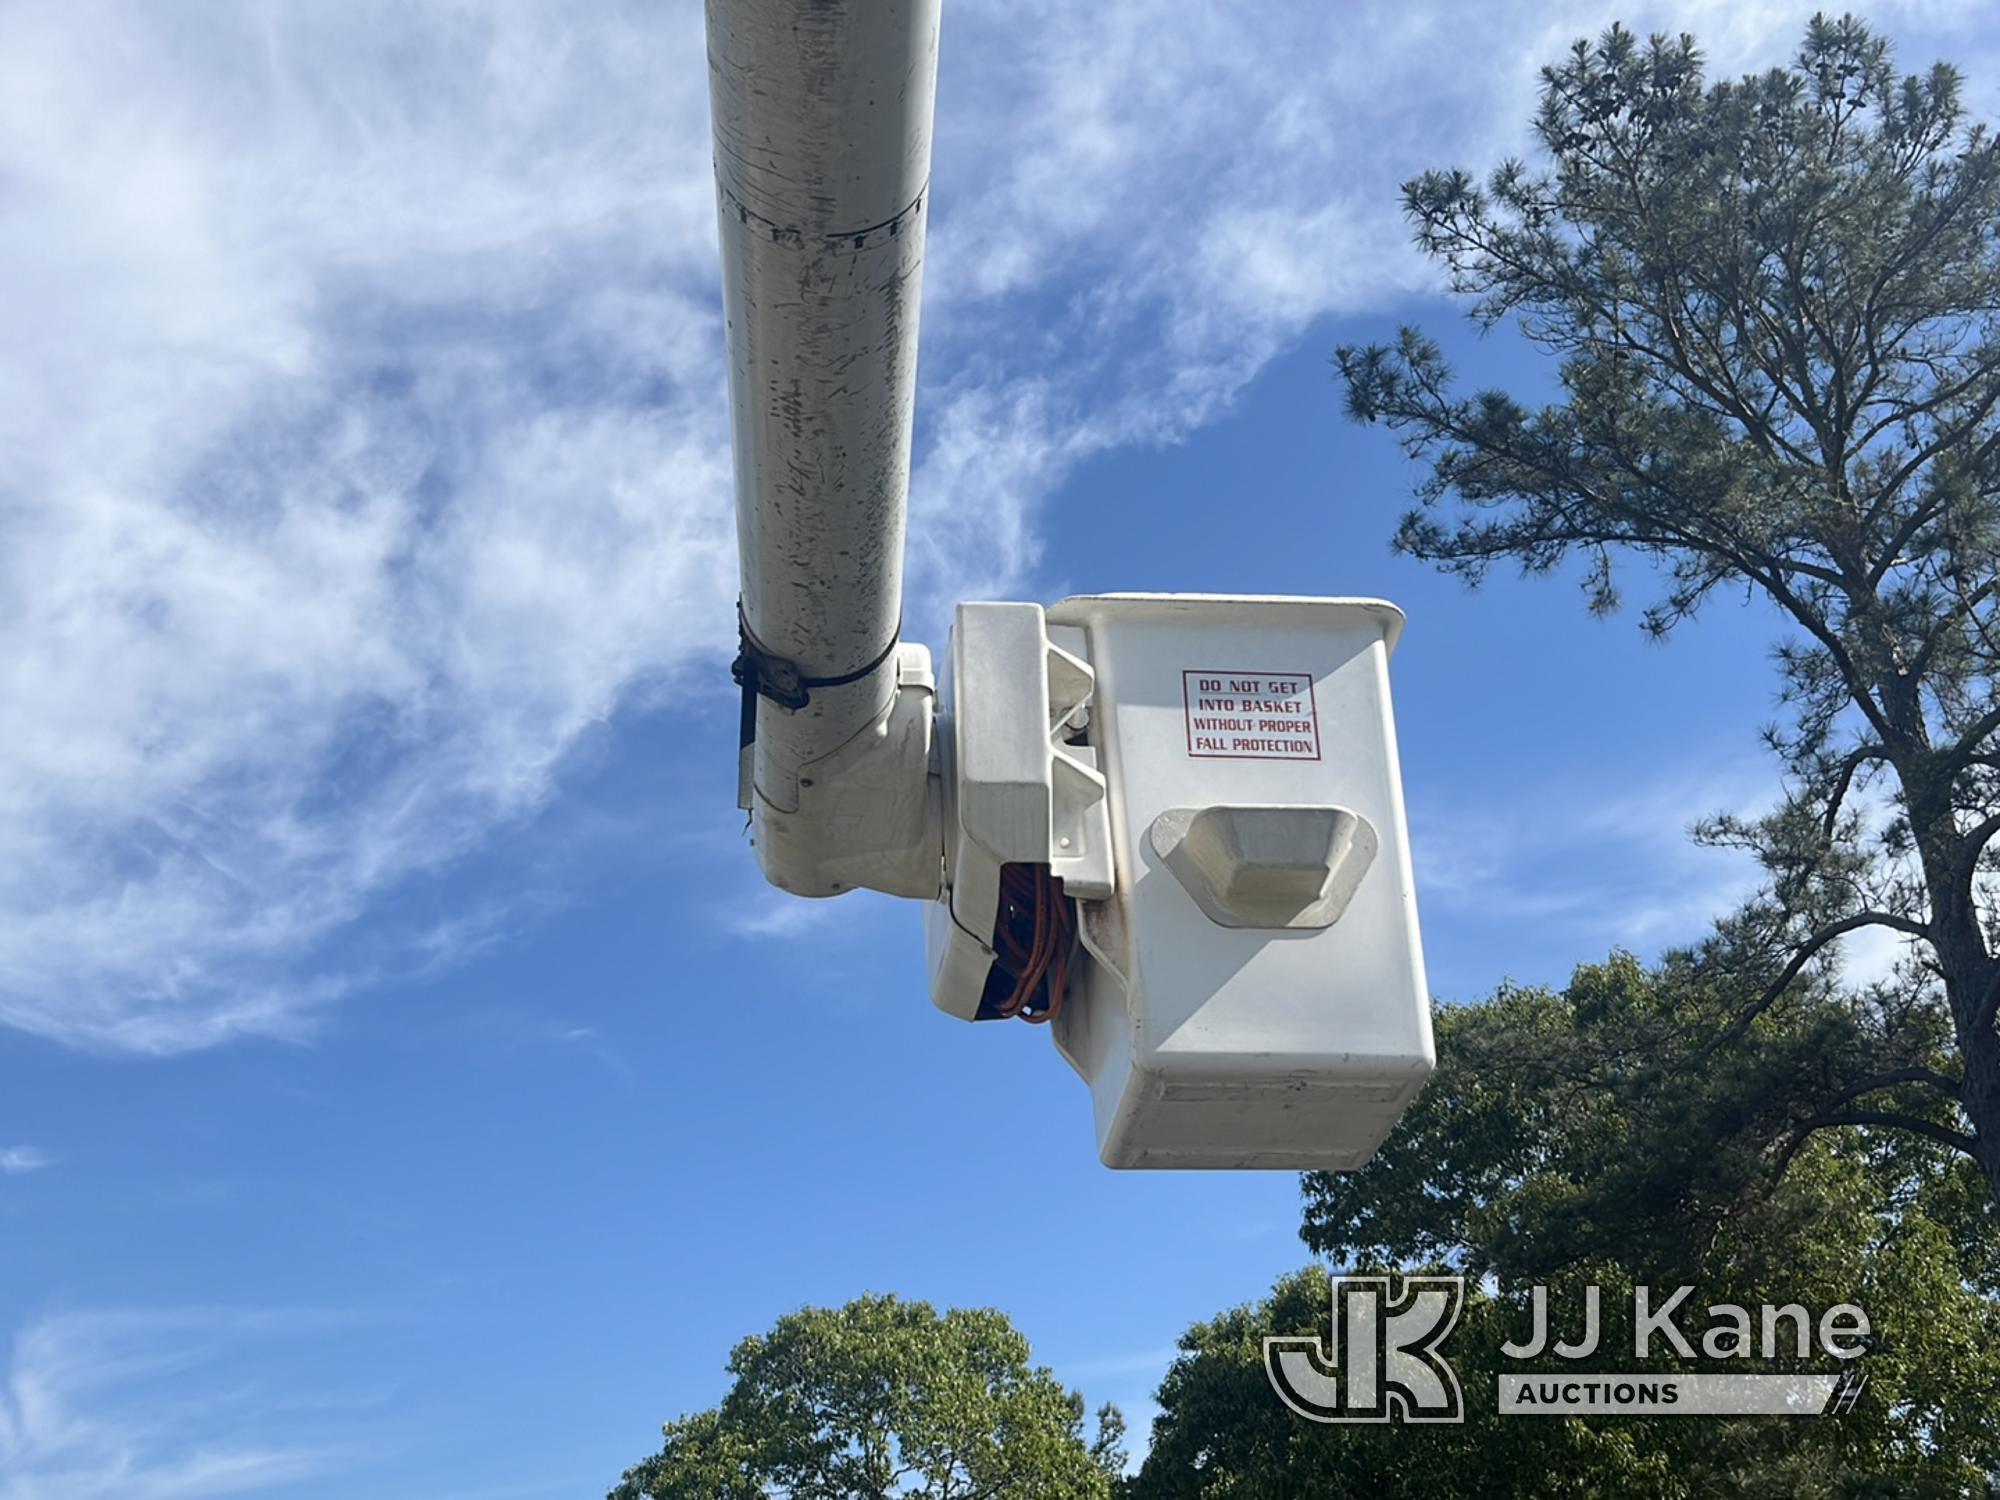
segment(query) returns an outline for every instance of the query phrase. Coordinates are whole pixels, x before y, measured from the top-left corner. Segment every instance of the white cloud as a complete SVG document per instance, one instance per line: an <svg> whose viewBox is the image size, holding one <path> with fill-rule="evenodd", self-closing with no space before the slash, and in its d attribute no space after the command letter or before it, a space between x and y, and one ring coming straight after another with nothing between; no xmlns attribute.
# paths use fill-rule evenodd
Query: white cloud
<svg viewBox="0 0 2000 1500"><path fill-rule="evenodd" d="M17 6L0 21L0 173L8 179L0 283L25 316L0 352L0 506L9 653L0 676L0 1020L73 1040L166 1051L248 1030L291 1031L348 976L297 967L299 958L400 879L453 858L498 822L533 811L577 736L726 636L733 568L715 324L703 74L660 73L660 54L699 59L699 19L675 12L642 29L605 14L581 36L553 11L273 10L245 5L196 12Z"/></svg>
<svg viewBox="0 0 2000 1500"><path fill-rule="evenodd" d="M240 1380L261 1344L281 1334L291 1343L331 1326L326 1315L271 1310L186 1309L174 1311L89 1310L55 1314L32 1322L17 1334L0 1396L0 1500L197 1500L272 1490L352 1460L332 1418L348 1401L329 1401L319 1410L296 1393L260 1402Z"/></svg>
<svg viewBox="0 0 2000 1500"><path fill-rule="evenodd" d="M929 418L940 438L916 477L913 514L954 558L976 541L1009 569L1032 563L1039 552L1033 505L1084 458L1125 443L1175 441L1221 412L1274 356L1326 316L1387 310L1439 282L1411 250L1397 185L1429 166L1488 167L1526 149L1540 66L1619 19L1634 30L1695 31L1719 75L1788 60L1806 16L1796 5L1695 0L1691 3L1414 4L1391 0L1333 6L1241 0L1177 7L1137 0L1079 7L1048 0L960 0L944 21L937 176L940 213L926 267L926 360L935 377ZM1992 47L1962 16L1920 4L1890 4L1872 13L1890 35L1912 18L1933 33L1948 24L1955 58L1974 66ZM1927 64L1926 37L1910 35L1906 62Z"/></svg>
<svg viewBox="0 0 2000 1500"><path fill-rule="evenodd" d="M743 900L732 902L718 909L716 915L719 925L735 936L751 939L793 939L807 933L821 931L838 922L842 914L831 900L805 901L769 890L756 892Z"/></svg>
<svg viewBox="0 0 2000 1500"><path fill-rule="evenodd" d="M321 947L410 876L437 868L541 805L577 739L635 697L672 692L726 649L734 584L700 8L403 5L138 7L52 0L0 10L0 212L0 631L0 1022L85 1044L165 1052L250 1032L296 1033L358 976ZM1394 183L1426 164L1490 160L1520 140L1538 64L1610 7L962 2L947 15L927 321L923 442L913 506L911 624L934 636L951 598L1015 591L1038 555L1037 505L1081 459L1125 443L1171 441L1220 412L1261 366L1326 314L1382 306L1431 283L1405 247ZM1706 2L1674 10L1732 68L1789 52L1796 8Z"/></svg>
<svg viewBox="0 0 2000 1500"><path fill-rule="evenodd" d="M0 1175L23 1175L41 1170L53 1164L56 1159L39 1148L29 1145L0 1147Z"/></svg>
<svg viewBox="0 0 2000 1500"><path fill-rule="evenodd" d="M1841 977L1847 982L1861 987L1888 982L1913 955L1915 943L1909 936L1884 927L1866 927L1846 935L1839 940Z"/></svg>
<svg viewBox="0 0 2000 1500"><path fill-rule="evenodd" d="M1643 778L1516 785L1472 804L1434 803L1412 818L1413 852L1424 916L1442 918L1432 929L1433 982L1441 992L1463 1000L1484 992L1498 973L1521 980L1560 981L1574 963L1620 948L1645 956L1694 941L1761 887L1765 876L1748 851L1695 844L1689 833L1696 823L1723 812L1751 821L1776 809L1783 788L1776 764L1760 758L1680 767ZM1913 957L1913 940L1886 927L1865 927L1840 938L1830 951L1842 982L1856 987L1887 982ZM1894 816L1894 804L1880 781L1850 791L1845 808L1861 816L1865 838L1880 837ZM1505 951L1450 952L1437 934L1469 931L1500 940ZM1920 887L1920 873L1906 863L1899 872L1905 886Z"/></svg>
<svg viewBox="0 0 2000 1500"><path fill-rule="evenodd" d="M1776 771L1758 761L1676 769L1641 782L1616 777L1599 784L1518 785L1474 803L1432 803L1412 823L1413 858L1426 921L1432 925L1435 958L1445 958L1435 933L1459 930L1505 934L1508 952L1479 951L1476 964L1437 962L1434 980L1456 998L1472 998L1456 988L1463 969L1483 988L1502 972L1517 978L1559 979L1571 964L1617 947L1644 954L1699 938L1715 918L1752 893L1761 877L1748 854L1695 845L1687 835L1694 822L1723 811L1754 817L1773 805L1779 792ZM1535 960L1553 953L1561 971L1544 973Z"/></svg>

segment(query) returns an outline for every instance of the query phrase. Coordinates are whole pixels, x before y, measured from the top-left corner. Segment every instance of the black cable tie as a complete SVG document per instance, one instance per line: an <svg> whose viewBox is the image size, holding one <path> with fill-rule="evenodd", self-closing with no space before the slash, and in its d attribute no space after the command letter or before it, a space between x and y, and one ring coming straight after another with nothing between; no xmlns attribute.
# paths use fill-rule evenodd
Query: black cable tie
<svg viewBox="0 0 2000 1500"><path fill-rule="evenodd" d="M753 635L738 599L739 652L731 667L732 679L744 689L744 744L749 743L754 731L753 700L760 695L796 713L810 702L810 689L843 686L870 676L890 658L900 641L901 619L881 653L860 668L843 674L820 677L803 676L795 662L770 651Z"/></svg>

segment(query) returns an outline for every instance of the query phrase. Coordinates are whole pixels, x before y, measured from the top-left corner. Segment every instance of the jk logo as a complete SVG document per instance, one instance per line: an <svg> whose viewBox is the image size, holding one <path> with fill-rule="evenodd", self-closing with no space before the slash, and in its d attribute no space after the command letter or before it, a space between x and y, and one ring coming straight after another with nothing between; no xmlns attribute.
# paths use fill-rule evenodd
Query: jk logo
<svg viewBox="0 0 2000 1500"><path fill-rule="evenodd" d="M1267 1337L1264 1341L1265 1366L1271 1383L1284 1403L1298 1415L1317 1422L1463 1422L1461 1387L1451 1367L1436 1351L1460 1316L1464 1293L1463 1277L1403 1276L1401 1299L1392 1300L1387 1276L1329 1277L1332 1308L1332 1344L1324 1346L1315 1336Z"/></svg>

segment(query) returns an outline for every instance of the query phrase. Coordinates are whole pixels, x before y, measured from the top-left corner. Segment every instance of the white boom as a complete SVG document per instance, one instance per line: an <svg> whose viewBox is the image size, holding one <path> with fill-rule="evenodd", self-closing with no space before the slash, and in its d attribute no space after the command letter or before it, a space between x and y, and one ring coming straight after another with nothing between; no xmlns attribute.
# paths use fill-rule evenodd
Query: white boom
<svg viewBox="0 0 2000 1500"><path fill-rule="evenodd" d="M823 897L861 886L931 902L927 932L932 998L949 1015L1047 1023L1059 1052L1091 1087L1100 1158L1115 1167L1353 1168L1368 1160L1431 1070L1434 1055L1387 681L1401 613L1375 600L1136 595L958 605L942 685L925 646L901 641L902 577L940 0L707 0L707 24L739 521L743 734L739 784L764 875L783 890Z"/></svg>
<svg viewBox="0 0 2000 1500"><path fill-rule="evenodd" d="M929 775L930 659L923 647L899 647L903 559L939 17L939 0L708 0L707 28L738 505L746 737L741 799L752 812L760 864L772 883L802 895L827 896L860 884L927 899L938 895L942 841Z"/></svg>

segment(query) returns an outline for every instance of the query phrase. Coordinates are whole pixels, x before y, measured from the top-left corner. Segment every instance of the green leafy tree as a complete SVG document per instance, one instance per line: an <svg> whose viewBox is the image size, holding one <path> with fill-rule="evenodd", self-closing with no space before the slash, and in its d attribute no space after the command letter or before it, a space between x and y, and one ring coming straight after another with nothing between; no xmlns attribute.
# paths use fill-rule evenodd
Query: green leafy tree
<svg viewBox="0 0 2000 1500"><path fill-rule="evenodd" d="M1390 427L1429 471L1397 545L1475 583L1497 562L1539 573L1580 562L1593 608L1615 608L1618 559L1648 561L1666 581L1643 624L1664 636L1724 587L1763 594L1797 632L1776 649L1785 716L1765 733L1786 774L1783 803L1766 818L1714 820L1704 836L1753 851L1770 877L1764 894L1721 925L1700 956L1710 968L1754 981L1727 1017L1700 1016L1711 1044L1678 1055L1702 1066L1747 1039L1764 1013L1822 993L1797 982L1849 932L1883 927L1909 940L1914 979L1839 1070L1786 1095L1791 1135L1889 1125L1973 1157L2000 1196L2000 923L1995 896L2000 808L2000 419L2000 150L1984 126L1968 121L1953 68L1899 78L1885 44L1857 20L1815 17L1792 67L1709 85L1692 39L1639 41L1618 27L1546 70L1536 130L1545 161L1505 163L1483 184L1464 171L1426 172L1403 189L1417 238L1484 326L1508 323L1557 358L1562 397L1536 409L1501 391L1458 392L1437 344L1411 328L1393 345L1338 350L1350 413ZM1934 1033L1948 1044L1942 1059L1924 1058Z"/></svg>
<svg viewBox="0 0 2000 1500"><path fill-rule="evenodd" d="M734 1383L718 1407L666 1424L663 1450L629 1470L609 1500L890 1500L1108 1500L1123 1463L1123 1421L1113 1406L1099 1410L1095 1439L1085 1440L1083 1402L1043 1368L1030 1366L1027 1340L997 1311L952 1309L940 1314L928 1304L867 1295L838 1309L810 1308L782 1317L769 1333L744 1339L728 1360Z"/></svg>
<svg viewBox="0 0 2000 1500"><path fill-rule="evenodd" d="M1329 1317L1323 1269L1282 1279L1269 1299L1191 1328L1159 1393L1161 1412L1132 1500L1333 1500L1337 1497L1704 1497L1984 1496L2000 1457L2000 1246L1981 1232L1984 1180L1961 1152L1917 1134L1879 1129L1813 1133L1779 1177L1755 1144L1782 1127L1737 1128L1736 1113L1760 1109L1782 1122L1794 1072L1826 1048L1832 1003L1765 1018L1758 1045L1710 1070L1645 1071L1632 1063L1687 1021L1724 1003L1690 957L1650 969L1624 956L1579 969L1567 990L1505 989L1485 1003L1448 1008L1438 1017L1439 1070L1382 1152L1360 1173L1307 1177L1306 1242L1340 1265L1449 1269L1469 1278L1471 1303L1443 1349L1459 1374L1468 1413L1464 1425L1370 1427L1309 1424L1282 1407L1262 1370L1263 1336L1325 1332ZM1695 1285L1693 1337L1709 1304L1860 1304L1872 1322L1863 1399L1838 1419L1503 1418L1495 1409L1498 1372L1579 1368L1551 1354L1525 1362L1502 1358L1502 1342L1524 1343L1532 1327L1531 1286L1547 1285L1553 1338L1575 1337L1585 1285L1601 1287L1602 1344L1583 1369L1636 1369L1629 1322L1633 1285ZM1701 1369L1830 1368L1824 1356L1800 1362L1701 1360ZM1669 1367L1664 1344L1648 1364Z"/></svg>
<svg viewBox="0 0 2000 1500"><path fill-rule="evenodd" d="M1162 1382L1150 1450L1129 1491L1129 1500L1371 1500L1587 1496L1610 1500L1648 1500L1672 1494L1665 1468L1601 1422L1495 1417L1492 1410L1498 1345L1508 1337L1502 1305L1476 1291L1445 1346L1463 1388L1467 1420L1462 1424L1372 1426L1314 1424L1294 1415L1276 1396L1264 1369L1262 1339L1271 1334L1326 1334L1330 1317L1326 1271L1316 1266L1280 1279L1267 1299L1225 1312L1182 1335L1178 1357Z"/></svg>

